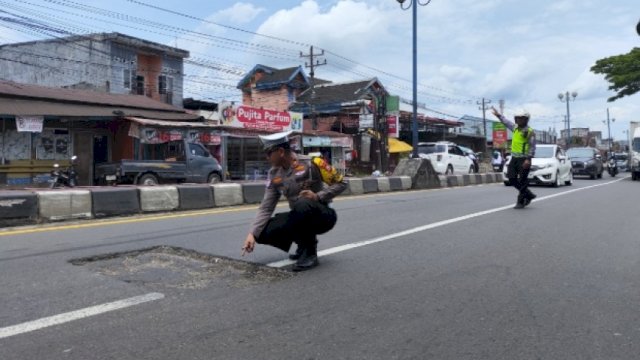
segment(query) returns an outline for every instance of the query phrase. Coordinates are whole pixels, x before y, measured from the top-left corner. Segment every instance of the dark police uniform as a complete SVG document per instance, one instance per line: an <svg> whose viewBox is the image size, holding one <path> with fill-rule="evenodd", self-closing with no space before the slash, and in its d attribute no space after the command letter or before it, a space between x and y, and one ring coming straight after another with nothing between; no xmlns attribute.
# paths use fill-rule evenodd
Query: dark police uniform
<svg viewBox="0 0 640 360"><path fill-rule="evenodd" d="M293 242L298 244L298 256L303 255L301 251L306 251L306 255L316 256L317 235L325 233L333 228L337 220L336 212L329 205L334 197L344 191L347 185L342 176L335 171L324 159L298 155L298 160L289 168L273 167L269 170L267 187L256 217L250 231L254 236L257 243L274 246L284 251L288 252ZM289 201L290 211L271 216L282 195ZM299 193L304 190L310 190L318 196L318 201L300 197ZM273 146L265 139L261 138L266 147ZM278 136L274 135L273 140Z"/></svg>

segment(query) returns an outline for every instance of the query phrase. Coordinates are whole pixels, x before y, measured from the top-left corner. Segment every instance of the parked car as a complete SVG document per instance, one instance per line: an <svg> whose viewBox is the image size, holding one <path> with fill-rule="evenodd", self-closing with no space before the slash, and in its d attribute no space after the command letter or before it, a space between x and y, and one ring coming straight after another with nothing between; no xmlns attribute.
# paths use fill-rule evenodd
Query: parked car
<svg viewBox="0 0 640 360"><path fill-rule="evenodd" d="M474 172L474 165L472 161L463 151L463 150L454 143L442 141L444 142L424 142L418 143L418 153L419 157L429 159L436 172L440 174L448 174L461 173L465 174Z"/></svg>
<svg viewBox="0 0 640 360"><path fill-rule="evenodd" d="M590 147L576 147L568 150L567 153L572 164L574 175L581 175L588 176L592 179L598 178L602 178L604 167L601 155L600 154L597 149Z"/></svg>
<svg viewBox="0 0 640 360"><path fill-rule="evenodd" d="M557 145L537 144L535 156L532 160L530 171L528 177L529 183L541 185L549 185L557 187L562 184L569 185L573 185L573 176L572 165L563 149ZM511 157L509 157L503 169L503 176L505 185L509 185L507 174L507 170Z"/></svg>
<svg viewBox="0 0 640 360"><path fill-rule="evenodd" d="M98 164L95 169L97 184L128 184L155 185L161 183L180 183L184 182L203 183L216 183L222 181L222 168L218 162L201 144L192 143L185 141L169 142L160 155L164 160L123 160L119 162Z"/></svg>

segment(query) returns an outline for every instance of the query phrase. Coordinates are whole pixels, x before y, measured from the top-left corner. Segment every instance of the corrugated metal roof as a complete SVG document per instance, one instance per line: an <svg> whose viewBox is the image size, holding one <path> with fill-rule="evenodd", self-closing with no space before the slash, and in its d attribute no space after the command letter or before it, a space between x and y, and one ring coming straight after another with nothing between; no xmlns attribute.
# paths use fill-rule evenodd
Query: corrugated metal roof
<svg viewBox="0 0 640 360"><path fill-rule="evenodd" d="M86 90L44 87L39 85L23 84L8 81L0 80L0 97L7 98L7 97L37 99L53 100L62 102L86 104L99 105L113 105L126 107L180 112L185 112L181 109L141 95L121 94L115 94Z"/></svg>
<svg viewBox="0 0 640 360"><path fill-rule="evenodd" d="M30 116L28 115L47 116L76 117L106 117L129 116L142 117L163 120L172 120L193 121L198 120L200 116L183 112L175 112L156 110L139 109L120 106L92 105L84 104L74 104L40 100L18 99L4 98L0 96L0 116Z"/></svg>

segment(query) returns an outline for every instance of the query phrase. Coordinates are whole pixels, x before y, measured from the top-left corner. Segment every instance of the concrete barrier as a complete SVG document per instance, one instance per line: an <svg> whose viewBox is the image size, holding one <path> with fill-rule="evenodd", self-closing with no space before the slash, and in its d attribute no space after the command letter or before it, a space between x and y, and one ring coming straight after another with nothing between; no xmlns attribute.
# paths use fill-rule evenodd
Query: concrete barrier
<svg viewBox="0 0 640 360"><path fill-rule="evenodd" d="M462 175L462 186L466 186L471 185L476 183L472 182L472 176L467 174L463 174L465 175ZM473 177L473 181L475 181L475 177Z"/></svg>
<svg viewBox="0 0 640 360"><path fill-rule="evenodd" d="M36 194L28 191L0 191L0 226L8 226L32 224L38 221L38 199Z"/></svg>
<svg viewBox="0 0 640 360"><path fill-rule="evenodd" d="M243 204L243 196L242 187L240 184L228 183L222 183L218 184L210 185L213 189L214 202L214 206L218 207L223 206L228 206L239 205Z"/></svg>
<svg viewBox="0 0 640 360"><path fill-rule="evenodd" d="M109 187L91 188L91 193L93 209L93 215L96 217L103 217L129 215L138 214L141 210L138 189L135 187Z"/></svg>
<svg viewBox="0 0 640 360"><path fill-rule="evenodd" d="M245 204L251 204L260 203L263 199L266 188L266 182L253 182L251 183L245 183L241 184L242 188L243 200Z"/></svg>
<svg viewBox="0 0 640 360"><path fill-rule="evenodd" d="M398 176L391 176L393 177L389 177L389 181L390 191L401 191L403 190L402 177ZM408 176L409 180L410 182L410 179Z"/></svg>
<svg viewBox="0 0 640 360"><path fill-rule="evenodd" d="M363 189L364 193L370 193L377 192L379 191L378 186L378 178L373 178L369 177L371 178L363 178L362 181Z"/></svg>
<svg viewBox="0 0 640 360"><path fill-rule="evenodd" d="M43 220L54 221L71 219L92 218L92 200L90 191L86 190L68 190L55 190L37 191L39 210L39 217Z"/></svg>
<svg viewBox="0 0 640 360"><path fill-rule="evenodd" d="M389 177L378 177L377 180L377 187L379 192L387 192L391 191L390 186L390 181Z"/></svg>
<svg viewBox="0 0 640 360"><path fill-rule="evenodd" d="M448 187L452 187L461 186L463 182L462 177L461 175L450 175L446 176L447 181L447 185Z"/></svg>
<svg viewBox="0 0 640 360"><path fill-rule="evenodd" d="M138 188L140 197L140 206L142 211L145 212L172 211L178 209L179 205L178 189L174 186L142 186Z"/></svg>
<svg viewBox="0 0 640 360"><path fill-rule="evenodd" d="M360 178L347 178L344 180L348 183L347 189L342 193L345 195L359 195L364 193L362 179Z"/></svg>
<svg viewBox="0 0 640 360"><path fill-rule="evenodd" d="M393 174L395 176L408 176L411 178L412 188L416 189L435 188L442 187L443 183L441 178L435 171L431 163L428 159L413 158L409 159L402 159L395 168Z"/></svg>
<svg viewBox="0 0 640 360"><path fill-rule="evenodd" d="M208 185L203 184L201 185L196 184L192 185L177 185L176 187L178 191L179 203L178 210L192 210L210 208L214 207L213 195L212 188Z"/></svg>
<svg viewBox="0 0 640 360"><path fill-rule="evenodd" d="M412 187L412 180L410 176L400 176L400 178L402 182L402 190L410 190Z"/></svg>

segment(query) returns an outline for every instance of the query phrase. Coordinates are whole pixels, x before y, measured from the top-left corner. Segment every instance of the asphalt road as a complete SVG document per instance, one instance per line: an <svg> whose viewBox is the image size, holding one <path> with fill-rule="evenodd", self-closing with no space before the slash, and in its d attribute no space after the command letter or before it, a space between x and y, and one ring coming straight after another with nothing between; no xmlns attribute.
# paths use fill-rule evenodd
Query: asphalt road
<svg viewBox="0 0 640 360"><path fill-rule="evenodd" d="M576 179L573 186L533 189L539 197L525 210L514 210L515 190L500 184L342 198L333 203L340 217L336 228L320 238L321 266L309 272L293 274L281 262L287 254L261 246L243 259L239 250L255 211L255 206L141 217L13 229L0 234L0 359L477 359L636 359L640 353L640 241L636 231L639 184L621 176L611 179L606 174L602 180ZM162 245L173 248L118 256L113 253L145 249ZM285 267L271 269L225 259L227 258ZM99 256L76 264L69 260Z"/></svg>

